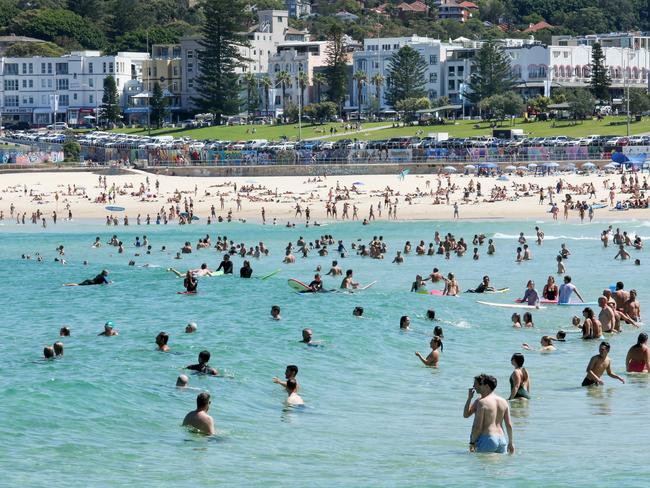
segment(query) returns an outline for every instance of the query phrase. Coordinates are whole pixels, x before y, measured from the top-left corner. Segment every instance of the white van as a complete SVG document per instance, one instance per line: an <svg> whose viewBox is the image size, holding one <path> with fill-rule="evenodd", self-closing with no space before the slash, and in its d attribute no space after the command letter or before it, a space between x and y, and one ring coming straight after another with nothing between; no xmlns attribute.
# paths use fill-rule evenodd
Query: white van
<svg viewBox="0 0 650 488"><path fill-rule="evenodd" d="M55 123L47 126L48 131L49 130L66 130L69 128L68 127L67 123L63 122L57 122Z"/></svg>

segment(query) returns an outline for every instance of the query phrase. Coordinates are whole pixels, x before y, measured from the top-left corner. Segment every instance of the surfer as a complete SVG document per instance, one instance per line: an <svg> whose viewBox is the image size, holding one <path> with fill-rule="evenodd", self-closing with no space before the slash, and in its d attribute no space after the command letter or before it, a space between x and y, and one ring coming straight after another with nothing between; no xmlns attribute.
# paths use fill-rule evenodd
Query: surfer
<svg viewBox="0 0 650 488"><path fill-rule="evenodd" d="M186 289L186 293L197 293L198 282L194 276L193 275L191 270L188 270L185 277L184 282L184 286Z"/></svg>
<svg viewBox="0 0 650 488"><path fill-rule="evenodd" d="M559 289L557 285L553 276L548 276L547 282L544 287L542 295L545 300L552 301L557 301L558 297Z"/></svg>
<svg viewBox="0 0 650 488"><path fill-rule="evenodd" d="M353 270L351 269L346 270L346 275L341 284L341 289L355 289L359 287L359 283L355 283L353 280Z"/></svg>
<svg viewBox="0 0 650 488"><path fill-rule="evenodd" d="M319 273L314 274L314 280L308 285L308 289L304 291L306 292L319 292L323 291L323 284Z"/></svg>
<svg viewBox="0 0 650 488"><path fill-rule="evenodd" d="M243 278L251 278L252 273L253 271L251 267L250 263L248 260L244 260L243 265L240 269L240 277Z"/></svg>
<svg viewBox="0 0 650 488"><path fill-rule="evenodd" d="M194 410L189 412L184 419L182 425L191 427L195 429L199 432L206 435L214 435L215 431L213 418L208 413L211 402L210 394L206 392L201 392L196 398L197 408Z"/></svg>
<svg viewBox="0 0 650 488"><path fill-rule="evenodd" d="M232 274L233 272L233 264L228 254L225 254L222 261L216 271L218 271L223 270L224 274Z"/></svg>
<svg viewBox="0 0 650 488"><path fill-rule="evenodd" d="M493 292L495 291L494 287L490 285L490 279L488 275L485 275L483 278L481 283L474 289L469 289L465 291L468 293L478 293Z"/></svg>
<svg viewBox="0 0 650 488"><path fill-rule="evenodd" d="M571 296L574 292L581 302L584 302L584 300L575 286L571 282L572 278L568 275L564 275L564 283L559 287L558 304L569 304Z"/></svg>
<svg viewBox="0 0 650 488"><path fill-rule="evenodd" d="M533 280L529 280L524 295L522 299L518 300L521 303L525 303L530 306L539 307L539 301L540 301L538 292L535 288L535 284Z"/></svg>
<svg viewBox="0 0 650 488"><path fill-rule="evenodd" d="M69 283L64 286L81 286L100 285L113 283L107 279L107 275L108 277L109 271L105 269L96 276L94 278L85 280L80 283Z"/></svg>

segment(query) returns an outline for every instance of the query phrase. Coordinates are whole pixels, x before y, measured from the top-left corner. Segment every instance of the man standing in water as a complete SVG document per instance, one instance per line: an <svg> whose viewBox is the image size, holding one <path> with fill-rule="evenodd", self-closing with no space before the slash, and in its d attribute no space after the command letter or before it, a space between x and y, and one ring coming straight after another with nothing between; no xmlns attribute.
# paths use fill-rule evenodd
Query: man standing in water
<svg viewBox="0 0 650 488"><path fill-rule="evenodd" d="M559 289L559 293L558 304L566 304L570 303L571 296L574 292L581 302L584 302L584 300L577 289L576 286L571 283L572 278L568 275L564 275L564 282Z"/></svg>
<svg viewBox="0 0 650 488"><path fill-rule="evenodd" d="M599 347L599 354L592 357L586 369L587 375L582 382L582 386L602 385L604 383L601 378L604 372L607 372L608 376L617 379L623 383L625 383L625 379L611 371L611 360L608 356L610 349L610 345L608 342L602 341Z"/></svg>
<svg viewBox="0 0 650 488"><path fill-rule="evenodd" d="M475 416L470 438L470 452L491 453L506 453L506 447L508 453L513 454L515 450L513 439L513 433L508 402L494 393L497 383L497 379L489 375L481 375L479 382L479 392L482 398L477 403ZM502 426L505 421L508 440L507 443Z"/></svg>
<svg viewBox="0 0 650 488"><path fill-rule="evenodd" d="M206 392L203 392L198 395L196 400L197 406L196 410L191 411L185 416L182 426L189 426L206 435L214 435L215 431L213 418L208 413L211 402L210 394Z"/></svg>

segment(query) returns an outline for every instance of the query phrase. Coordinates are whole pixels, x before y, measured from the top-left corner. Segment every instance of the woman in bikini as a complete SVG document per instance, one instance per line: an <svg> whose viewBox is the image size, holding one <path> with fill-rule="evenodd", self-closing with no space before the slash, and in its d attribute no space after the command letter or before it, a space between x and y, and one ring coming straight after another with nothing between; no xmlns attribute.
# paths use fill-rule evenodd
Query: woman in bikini
<svg viewBox="0 0 650 488"><path fill-rule="evenodd" d="M650 350L647 346L648 336L646 333L640 333L638 337L637 344L633 345L629 350L626 357L626 371L630 372L647 373L650 362Z"/></svg>
<svg viewBox="0 0 650 488"><path fill-rule="evenodd" d="M543 293L543 299L550 301L557 301L559 289L557 285L553 276L549 276L547 282L548 283L544 286Z"/></svg>
<svg viewBox="0 0 650 488"><path fill-rule="evenodd" d="M514 353L511 359L511 363L514 368L514 370L510 377L511 392L509 400L520 398L530 399L530 379L527 370L523 367L524 361L524 355L520 353Z"/></svg>

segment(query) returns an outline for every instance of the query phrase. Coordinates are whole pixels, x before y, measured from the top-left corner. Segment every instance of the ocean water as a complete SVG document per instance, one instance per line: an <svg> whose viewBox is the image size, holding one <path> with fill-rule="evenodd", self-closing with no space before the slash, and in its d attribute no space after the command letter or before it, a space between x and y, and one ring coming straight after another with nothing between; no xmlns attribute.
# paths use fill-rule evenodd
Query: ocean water
<svg viewBox="0 0 650 488"><path fill-rule="evenodd" d="M622 335L610 338L613 369L626 377L626 385L607 377L603 388L580 388L589 358L597 352L598 342L582 342L575 333L551 355L524 351L532 383L532 400L511 404L517 453L513 456L467 454L467 444L472 422L461 414L473 376L483 372L497 376L499 394L507 397L511 355L525 342L537 346L542 335L570 329L570 320L582 307L552 307L534 312L535 329L513 330L509 310L478 305L476 299L507 303L522 295L527 279L536 279L540 292L548 275L555 275L555 255L564 241L573 253L565 264L579 290L590 302L617 279L638 290L642 307L648 305L650 283L644 251L629 251L643 266L614 261L615 248L603 249L598 237L609 222L580 225L546 222L475 221L469 222L338 224L309 229L236 224L177 226L107 227L94 223L60 223L45 230L32 226L0 225L0 290L4 312L0 317L0 408L0 486L188 486L374 486L645 486L650 470L646 448L650 384L646 376L624 374L624 358L638 331L627 326ZM335 256L300 258L292 265L281 264L284 246L301 235L311 241L326 233L346 242L368 242L373 235L383 235L390 247L385 261L353 256L339 260L343 269L352 268L361 284L377 280L373 287L360 293L296 294L285 284L289 277L308 282L319 263L326 270ZM262 239L271 250L271 256L251 262L257 277L281 268L282 272L265 281L225 277L201 278L198 296L177 295L183 281L164 271L167 266L194 267L205 261L214 269L221 259L214 249L198 251L177 262L172 254L186 239L194 243L206 233L253 245ZM403 266L390 263L405 241L430 243L436 230L469 240L480 231L495 239L497 254L489 258L483 245L480 259L407 256ZM506 295L440 297L408 293L416 273L429 273L434 266L456 274L462 289L476 286L487 273L495 286L512 288ZM209 390L218 436L207 439L180 426L185 413L194 408L197 390ZM433 324L423 318L428 308L435 308L446 337L439 369L426 368L413 353L427 354ZM189 390L175 389L176 376L206 348L212 353L211 364L226 374L222 378L191 376ZM271 378L283 375L286 364L297 364L304 410L283 409L286 394ZM58 330L65 324L72 328L63 359L42 361L42 348L58 340ZM90 278L106 267L115 283L104 287L65 287L61 284ZM514 264L518 232L531 236L532 262ZM113 247L90 249L96 235L105 242L114 233L128 245L122 256ZM135 257L134 236L147 234L155 250L151 256ZM630 232L650 236L647 220L612 224ZM324 347L307 347L298 342L303 327L311 327ZM171 353L156 352L154 338L161 329L169 332ZM96 337L106 320L114 321L120 336ZM541 225L547 236L542 247L533 243L534 225ZM57 245L65 244L67 265L53 262ZM269 311L273 304L281 305L283 321L271 321ZM410 315L412 331L399 332L399 317ZM44 262L20 259L23 253L44 255ZM184 326L194 320L199 332L185 335ZM352 317L353 307L364 306L365 318ZM338 287L340 279L325 278L326 288ZM158 267L128 267L128 259Z"/></svg>

